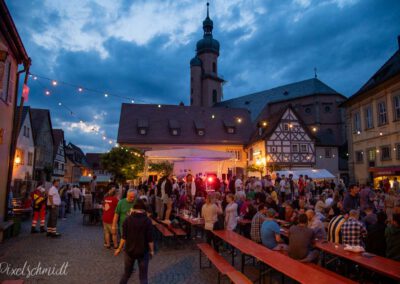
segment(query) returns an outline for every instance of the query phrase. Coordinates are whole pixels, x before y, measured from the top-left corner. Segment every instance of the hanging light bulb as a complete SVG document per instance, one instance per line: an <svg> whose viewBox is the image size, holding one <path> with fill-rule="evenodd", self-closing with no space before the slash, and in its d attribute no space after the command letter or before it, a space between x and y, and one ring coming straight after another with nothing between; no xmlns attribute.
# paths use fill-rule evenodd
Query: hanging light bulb
<svg viewBox="0 0 400 284"><path fill-rule="evenodd" d="M107 92L106 94L105 92L104 97L106 97L107 99L108 95Z"/></svg>
<svg viewBox="0 0 400 284"><path fill-rule="evenodd" d="M60 102L57 104L60 106L63 104Z"/></svg>
<svg viewBox="0 0 400 284"><path fill-rule="evenodd" d="M82 92L83 90L83 88L79 87L78 90L78 92Z"/></svg>
<svg viewBox="0 0 400 284"><path fill-rule="evenodd" d="M45 93L45 95L49 96L50 95L50 91L46 90Z"/></svg>
<svg viewBox="0 0 400 284"><path fill-rule="evenodd" d="M58 84L56 80L53 80L52 83L53 86L57 86L57 84Z"/></svg>

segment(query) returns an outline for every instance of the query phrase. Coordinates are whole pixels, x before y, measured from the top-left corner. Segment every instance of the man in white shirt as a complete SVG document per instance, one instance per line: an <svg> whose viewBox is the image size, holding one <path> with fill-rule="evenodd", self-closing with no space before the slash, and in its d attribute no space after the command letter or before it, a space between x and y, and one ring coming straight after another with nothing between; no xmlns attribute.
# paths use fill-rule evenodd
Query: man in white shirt
<svg viewBox="0 0 400 284"><path fill-rule="evenodd" d="M74 208L74 212L76 212L77 206L79 211L81 210L80 201L82 193L81 192L80 188L76 185L74 185L74 187L72 189L72 196Z"/></svg>
<svg viewBox="0 0 400 284"><path fill-rule="evenodd" d="M53 182L53 186L49 189L48 194L47 204L50 208L47 226L47 236L52 237L58 237L62 235L58 233L57 233L56 229L59 207L61 204L61 199L58 191L59 181L60 180L54 180Z"/></svg>

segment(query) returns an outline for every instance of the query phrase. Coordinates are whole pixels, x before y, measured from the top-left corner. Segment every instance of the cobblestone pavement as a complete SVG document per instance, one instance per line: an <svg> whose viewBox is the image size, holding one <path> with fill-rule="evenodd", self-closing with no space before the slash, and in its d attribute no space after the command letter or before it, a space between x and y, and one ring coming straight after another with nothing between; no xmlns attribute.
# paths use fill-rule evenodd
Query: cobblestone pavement
<svg viewBox="0 0 400 284"><path fill-rule="evenodd" d="M101 226L82 226L82 214L78 213L69 214L67 220L58 220L58 231L62 234L61 238L55 239L49 238L42 234L30 234L30 220L23 221L22 230L19 236L5 241L0 247L0 262L1 260L0 280L11 279L24 279L26 283L118 283L123 271L123 256L122 252L118 257L113 256L113 251L103 247L103 235ZM217 272L215 268L199 270L199 254L193 242L185 242L178 247L171 245L162 247L150 262L149 269L149 283L217 283ZM64 262L68 262L67 276L37 276L29 278L7 276L4 272L5 262L15 267L23 267L25 262L33 268L40 262L41 267L60 267ZM138 271L132 275L130 283L138 283Z"/></svg>

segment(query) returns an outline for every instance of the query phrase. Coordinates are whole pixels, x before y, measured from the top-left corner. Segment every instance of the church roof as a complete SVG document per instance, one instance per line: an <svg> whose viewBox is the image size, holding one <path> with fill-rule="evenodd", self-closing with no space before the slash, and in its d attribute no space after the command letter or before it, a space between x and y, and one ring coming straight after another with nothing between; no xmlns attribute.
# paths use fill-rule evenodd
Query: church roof
<svg viewBox="0 0 400 284"><path fill-rule="evenodd" d="M267 104L299 98L318 94L331 95L341 95L337 92L328 86L317 78L314 78L280 86L267 90L247 95L232 99L217 103L215 106L233 108L246 108L250 113L253 121L257 118Z"/></svg>
<svg viewBox="0 0 400 284"><path fill-rule="evenodd" d="M158 108L158 105L140 104L122 104L117 140L119 144L209 144L232 145L243 145L247 143L253 130L249 114L246 109L231 109L215 107L207 107L164 105ZM147 120L148 127L139 126L140 120ZM227 128L234 126L234 133L228 133ZM171 129L178 130L173 136ZM145 131L141 134L143 127ZM232 125L232 121L236 122Z"/></svg>

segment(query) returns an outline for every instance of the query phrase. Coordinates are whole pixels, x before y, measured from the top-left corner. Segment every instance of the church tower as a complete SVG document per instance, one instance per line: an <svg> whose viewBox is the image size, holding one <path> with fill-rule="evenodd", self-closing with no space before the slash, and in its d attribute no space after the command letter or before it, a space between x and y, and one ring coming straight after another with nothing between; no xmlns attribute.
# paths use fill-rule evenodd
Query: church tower
<svg viewBox="0 0 400 284"><path fill-rule="evenodd" d="M218 41L214 39L212 34L213 26L213 22L209 16L209 3L207 3L207 16L203 22L203 29L204 33L203 38L197 42L196 49L196 55L190 62L191 75L190 90L190 105L195 106L211 107L216 103L220 102L222 98L222 84L224 80L218 76L218 60L220 45Z"/></svg>

